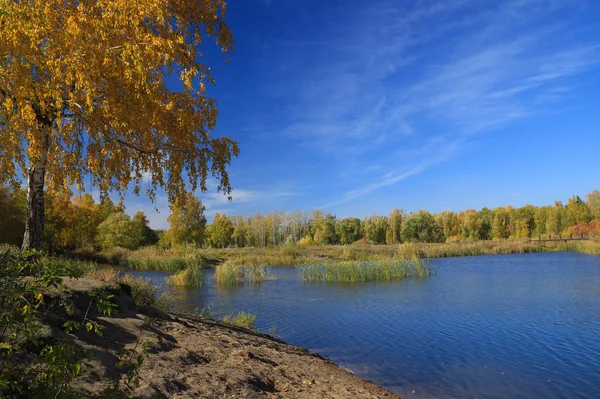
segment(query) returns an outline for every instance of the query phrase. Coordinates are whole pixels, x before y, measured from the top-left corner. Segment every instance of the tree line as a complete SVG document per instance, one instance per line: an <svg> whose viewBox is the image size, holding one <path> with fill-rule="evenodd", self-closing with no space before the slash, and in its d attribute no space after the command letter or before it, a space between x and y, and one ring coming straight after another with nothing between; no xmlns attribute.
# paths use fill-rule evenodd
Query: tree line
<svg viewBox="0 0 600 399"><path fill-rule="evenodd" d="M432 214L423 209L410 214L395 208L388 216L375 215L361 219L355 217L339 218L334 214L316 210L309 212L274 212L246 216L215 214L212 223L208 224L202 202L191 191L174 201L168 220L170 228L166 230L152 230L144 212L137 212L132 218L127 214L122 201L116 204L107 197L98 203L88 194L73 196L70 191L54 196L47 194L45 198L45 224L44 241L47 249L55 251L85 248L106 249L118 246L133 249L156 244L166 248L187 245L216 248L239 247L265 247L285 244L316 245L346 245L358 242L377 244L397 244L405 242L427 242L431 243L536 237L540 235L577 234L600 235L600 192L595 190L582 199L578 196L570 197L565 205L559 200L552 205L538 207L529 205L517 208L511 206L477 210L470 209L459 212L448 211ZM26 197L24 190L0 187L0 242L19 245L25 229Z"/></svg>

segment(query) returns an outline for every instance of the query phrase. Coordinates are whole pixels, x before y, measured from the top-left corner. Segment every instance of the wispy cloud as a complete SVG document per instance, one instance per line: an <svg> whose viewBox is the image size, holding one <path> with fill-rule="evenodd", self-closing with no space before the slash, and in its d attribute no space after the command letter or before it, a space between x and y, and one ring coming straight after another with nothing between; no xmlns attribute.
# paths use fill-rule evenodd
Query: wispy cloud
<svg viewBox="0 0 600 399"><path fill-rule="evenodd" d="M279 40L277 50L284 52L287 61L281 67L281 86L272 88L275 94L287 100L287 122L280 131L311 149L331 154L339 159L368 160L376 153L378 158L368 177L358 174L354 183L359 188L340 193L340 199L326 205L349 201L383 187L395 184L461 154L475 136L509 124L516 120L547 111L548 101L558 102L572 91L571 78L591 70L600 64L600 43L591 42L581 33L586 28L569 25L569 18L586 6L584 1L574 6L569 0L510 0L481 3L473 0L457 1L416 1L411 8L404 2L382 1L367 2L365 7L344 7L331 10L328 19L346 23L325 25L316 32L322 39L304 37L296 42ZM420 154L415 162L398 162L398 152ZM564 16L559 22L550 23L547 17L556 14Z"/></svg>

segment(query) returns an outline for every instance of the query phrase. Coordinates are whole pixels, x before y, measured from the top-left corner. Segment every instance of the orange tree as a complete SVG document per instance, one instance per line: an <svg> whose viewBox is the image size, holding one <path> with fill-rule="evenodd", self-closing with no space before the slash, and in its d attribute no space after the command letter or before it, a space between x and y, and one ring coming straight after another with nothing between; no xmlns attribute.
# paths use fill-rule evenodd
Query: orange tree
<svg viewBox="0 0 600 399"><path fill-rule="evenodd" d="M44 227L44 189L55 191L76 184L82 189L84 176L90 176L94 184L104 196L112 190L122 193L132 185L136 195L147 177L150 182L145 192L152 200L158 188L165 190L171 202L185 192L187 182L192 189L205 189L210 174L219 182L218 189L229 194L231 189L226 167L239 152L237 141L226 137L211 138L217 115L216 102L206 94L206 84L213 82L209 67L202 62L201 46L211 37L225 54L233 50L232 34L224 21L225 0L0 0L0 164L0 181L16 182L24 175L27 182L27 214L23 248L41 248ZM174 74L181 80L181 90L171 91L164 80Z"/></svg>

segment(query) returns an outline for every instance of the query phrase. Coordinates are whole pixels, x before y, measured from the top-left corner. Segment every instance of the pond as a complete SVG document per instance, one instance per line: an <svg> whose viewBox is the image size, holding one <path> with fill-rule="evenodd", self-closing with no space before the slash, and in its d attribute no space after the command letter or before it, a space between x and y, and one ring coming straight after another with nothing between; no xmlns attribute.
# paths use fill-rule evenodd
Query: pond
<svg viewBox="0 0 600 399"><path fill-rule="evenodd" d="M216 316L241 310L257 314L256 329L275 335L292 344L302 346L334 360L337 364L406 398L600 398L600 257L569 253L542 253L534 254L467 257L429 260L437 269L437 274L429 278L370 283L355 285L302 283L298 269L285 267L273 269L276 279L256 286L243 286L232 289L217 288L210 277L204 287L192 290L178 289L175 296L179 310L190 311L209 306ZM139 272L163 286L166 272Z"/></svg>

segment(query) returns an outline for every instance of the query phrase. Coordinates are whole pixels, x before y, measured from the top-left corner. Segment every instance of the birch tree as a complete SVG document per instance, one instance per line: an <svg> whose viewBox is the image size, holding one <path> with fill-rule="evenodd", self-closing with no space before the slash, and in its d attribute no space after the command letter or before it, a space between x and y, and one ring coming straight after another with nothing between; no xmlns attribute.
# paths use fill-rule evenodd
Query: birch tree
<svg viewBox="0 0 600 399"><path fill-rule="evenodd" d="M16 182L22 174L27 180L27 214L23 248L41 248L44 226L44 189L56 190L76 184L83 190L83 180L87 175L105 197L109 191L124 192L130 186L137 194L148 178L146 194L153 199L157 189L165 189L171 204L187 187L205 190L209 174L218 180L218 189L229 194L231 189L226 167L239 152L237 142L227 137L211 138L217 115L217 104L206 92L206 85L213 82L210 68L202 62L202 49L210 37L226 54L234 49L232 35L224 20L226 4L224 0L32 0L26 1L0 0L0 181ZM181 90L173 91L166 85L166 77L176 75L181 82Z"/></svg>

